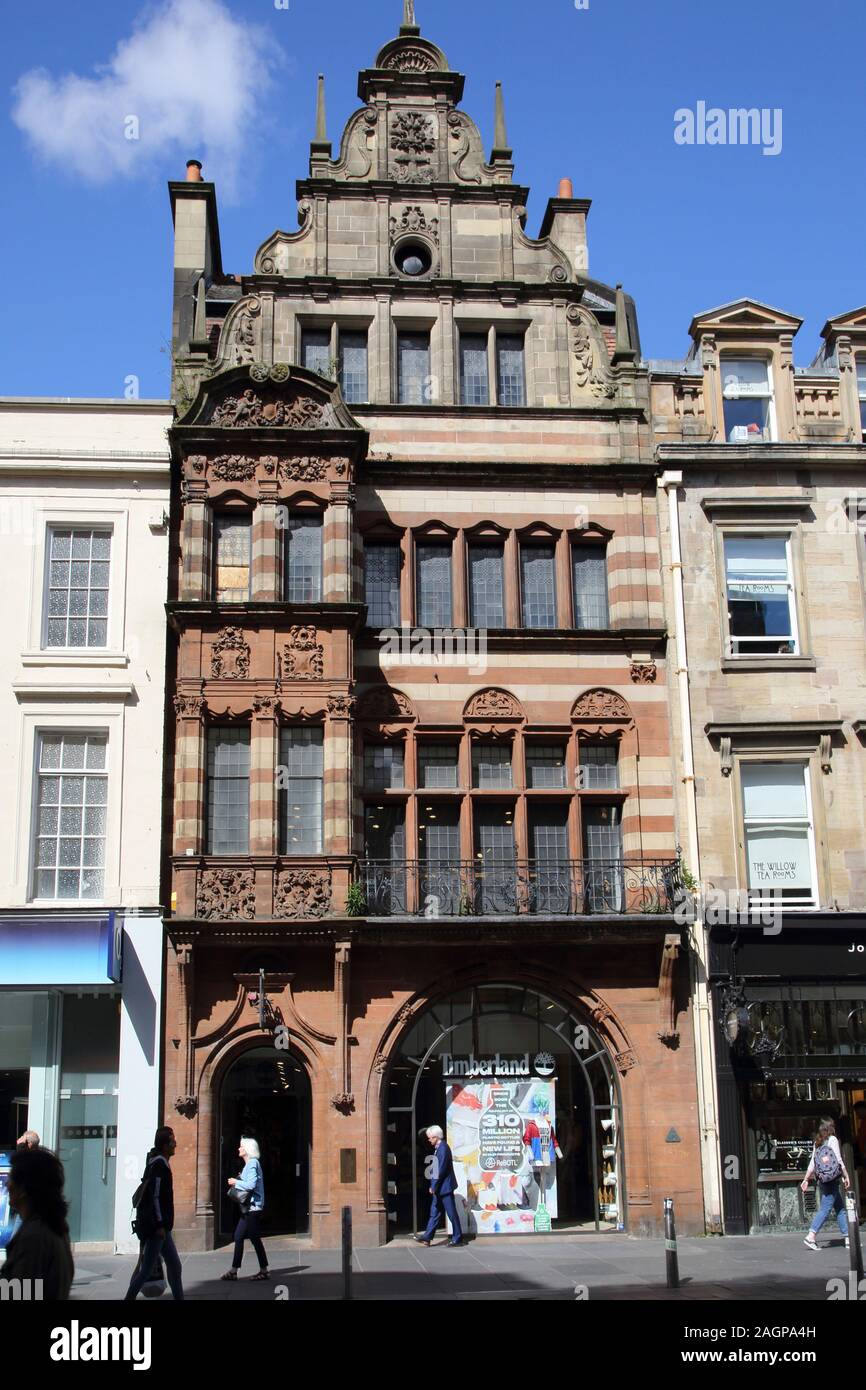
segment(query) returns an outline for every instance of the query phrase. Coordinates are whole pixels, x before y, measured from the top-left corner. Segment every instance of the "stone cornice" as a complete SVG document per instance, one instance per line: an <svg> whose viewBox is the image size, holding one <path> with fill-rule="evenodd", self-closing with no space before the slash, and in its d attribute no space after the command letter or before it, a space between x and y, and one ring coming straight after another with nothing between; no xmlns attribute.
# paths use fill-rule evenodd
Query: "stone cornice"
<svg viewBox="0 0 866 1390"><path fill-rule="evenodd" d="M824 442L815 443L786 442L745 445L722 443L664 443L656 446L656 460L659 466L687 467L690 463L698 466L709 465L716 469L726 465L742 470L745 465L805 464L814 467L838 467L841 463L862 467L866 459L866 444Z"/></svg>

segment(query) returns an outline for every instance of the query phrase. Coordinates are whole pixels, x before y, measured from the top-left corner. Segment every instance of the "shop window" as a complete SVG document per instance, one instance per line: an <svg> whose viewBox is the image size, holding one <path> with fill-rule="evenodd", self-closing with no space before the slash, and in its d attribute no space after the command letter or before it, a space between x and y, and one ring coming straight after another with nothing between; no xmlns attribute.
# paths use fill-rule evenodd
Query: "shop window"
<svg viewBox="0 0 866 1390"><path fill-rule="evenodd" d="M522 406L526 405L524 342L522 335L496 333L497 384L498 404L502 406Z"/></svg>
<svg viewBox="0 0 866 1390"><path fill-rule="evenodd" d="M721 368L724 410L725 436L728 443L750 443L771 441L775 435L773 395L769 363L759 358L738 358L722 356Z"/></svg>
<svg viewBox="0 0 866 1390"><path fill-rule="evenodd" d="M527 787L534 788L557 789L566 787L566 751L564 743L544 744L526 743L526 761Z"/></svg>
<svg viewBox="0 0 866 1390"><path fill-rule="evenodd" d="M423 788L456 788L458 784L458 748L457 744L441 743L421 744L417 749L419 786Z"/></svg>
<svg viewBox="0 0 866 1390"><path fill-rule="evenodd" d="M404 750L402 744L366 744L364 751L364 783L366 787L380 790L404 788Z"/></svg>
<svg viewBox="0 0 866 1390"><path fill-rule="evenodd" d="M618 747L614 744L595 744L580 740L580 788L587 791L619 789Z"/></svg>
<svg viewBox="0 0 866 1390"><path fill-rule="evenodd" d="M555 548L553 544L532 543L520 546L522 622L523 628L540 629L554 629L557 625L556 587L555 582Z"/></svg>
<svg viewBox="0 0 866 1390"><path fill-rule="evenodd" d="M460 356L460 400L462 405L489 405L488 355L487 338L485 334L467 334L460 334L459 352Z"/></svg>
<svg viewBox="0 0 866 1390"><path fill-rule="evenodd" d="M400 546L395 542L367 541L364 548L365 601L368 607L367 622L370 627L397 627L400 623L400 569L401 565Z"/></svg>
<svg viewBox="0 0 866 1390"><path fill-rule="evenodd" d="M98 899L103 897L108 796L107 773L107 738L105 734L64 732L39 734L37 759L35 867L33 893L39 899Z"/></svg>
<svg viewBox="0 0 866 1390"><path fill-rule="evenodd" d="M816 876L813 823L807 765L802 763L776 762L766 763L742 762L740 767L745 843L747 882L749 891L757 901L782 899L793 904L813 904L816 900Z"/></svg>
<svg viewBox="0 0 866 1390"><path fill-rule="evenodd" d="M609 625L608 592L606 546L580 543L572 547L573 596L574 602L574 626L578 629L606 629Z"/></svg>
<svg viewBox="0 0 866 1390"><path fill-rule="evenodd" d="M450 542L432 542L420 541L416 548L416 618L419 625L429 628L450 627L452 620L452 551Z"/></svg>
<svg viewBox="0 0 866 1390"><path fill-rule="evenodd" d="M251 518L248 514L228 513L218 513L214 515L213 530L214 566L214 600L220 603L246 602L250 595L251 537Z"/></svg>
<svg viewBox="0 0 866 1390"><path fill-rule="evenodd" d="M322 552L323 526L321 513L290 513L286 536L286 566L285 599L290 602L320 602L322 590Z"/></svg>
<svg viewBox="0 0 866 1390"><path fill-rule="evenodd" d="M43 645L47 648L105 648L107 643L111 532L106 529L51 527L48 533L48 578L43 629Z"/></svg>
<svg viewBox="0 0 866 1390"><path fill-rule="evenodd" d="M360 404L368 401L368 352L366 331L340 330L338 335L341 390L345 401L349 404Z"/></svg>
<svg viewBox="0 0 866 1390"><path fill-rule="evenodd" d="M779 535L758 537L731 535L725 537L724 547L728 631L728 655L735 656L795 654L799 651L796 609L792 576L790 537Z"/></svg>
<svg viewBox="0 0 866 1390"><path fill-rule="evenodd" d="M495 544L479 544L470 544L468 552L470 619L473 626L480 629L494 629L505 627L503 546Z"/></svg>
<svg viewBox="0 0 866 1390"><path fill-rule="evenodd" d="M280 731L280 799L281 853L288 855L318 854L322 852L323 795L323 729L319 727L287 727Z"/></svg>
<svg viewBox="0 0 866 1390"><path fill-rule="evenodd" d="M472 755L473 787L480 789L491 789L510 788L513 784L511 750L510 745L473 742Z"/></svg>
<svg viewBox="0 0 866 1390"><path fill-rule="evenodd" d="M207 763L207 853L216 855L247 854L249 849L250 729L216 726L208 730Z"/></svg>
<svg viewBox="0 0 866 1390"><path fill-rule="evenodd" d="M402 332L397 334L397 388L398 402L402 404L421 405L429 403L432 397L430 371L430 335L426 332Z"/></svg>

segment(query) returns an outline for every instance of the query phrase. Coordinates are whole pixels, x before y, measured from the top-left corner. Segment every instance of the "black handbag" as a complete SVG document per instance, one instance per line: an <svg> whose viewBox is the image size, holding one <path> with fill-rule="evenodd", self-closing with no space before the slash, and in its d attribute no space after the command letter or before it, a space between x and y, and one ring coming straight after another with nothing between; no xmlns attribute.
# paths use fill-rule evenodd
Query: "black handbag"
<svg viewBox="0 0 866 1390"><path fill-rule="evenodd" d="M250 1191L243 1189L239 1189L234 1185L230 1185L228 1189L228 1197L238 1205L243 1216L248 1212L253 1195Z"/></svg>

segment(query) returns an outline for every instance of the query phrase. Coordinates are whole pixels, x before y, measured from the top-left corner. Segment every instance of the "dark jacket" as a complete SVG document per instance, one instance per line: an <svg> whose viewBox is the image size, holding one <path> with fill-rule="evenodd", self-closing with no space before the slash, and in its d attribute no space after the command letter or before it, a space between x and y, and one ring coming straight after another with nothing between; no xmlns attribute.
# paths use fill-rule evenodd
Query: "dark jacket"
<svg viewBox="0 0 866 1390"><path fill-rule="evenodd" d="M73 1259L69 1239L58 1234L37 1217L25 1219L8 1245L6 1261L2 1267L2 1278L6 1280L15 1279L42 1280L42 1298L46 1301L68 1300L74 1273ZM37 1294L34 1289L29 1296L35 1300Z"/></svg>
<svg viewBox="0 0 866 1390"><path fill-rule="evenodd" d="M435 1195L444 1196L452 1195L457 1189L457 1182L454 1171L452 1151L444 1138L435 1149L435 1156L438 1160L438 1172L436 1177L431 1180L431 1186Z"/></svg>
<svg viewBox="0 0 866 1390"><path fill-rule="evenodd" d="M137 1233L144 1240L161 1227L168 1233L173 1229L174 1215L173 1190L173 1176L169 1162L161 1153L149 1155L144 1177L148 1185L147 1192L138 1209Z"/></svg>

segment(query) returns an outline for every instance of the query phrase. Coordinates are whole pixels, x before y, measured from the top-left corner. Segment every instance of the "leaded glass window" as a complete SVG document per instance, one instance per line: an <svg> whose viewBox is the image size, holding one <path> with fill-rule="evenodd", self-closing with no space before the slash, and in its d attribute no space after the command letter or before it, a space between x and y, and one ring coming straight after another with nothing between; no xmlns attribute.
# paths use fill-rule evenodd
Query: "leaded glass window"
<svg viewBox="0 0 866 1390"><path fill-rule="evenodd" d="M287 855L319 854L322 850L323 794L324 759L323 754L323 730L320 726L290 727L280 730L280 769L278 781L280 808L280 853Z"/></svg>
<svg viewBox="0 0 866 1390"><path fill-rule="evenodd" d="M430 338L428 333L399 333L397 337L398 395L398 402L403 404L420 405L427 404L431 399L430 366Z"/></svg>
<svg viewBox="0 0 866 1390"><path fill-rule="evenodd" d="M503 547L498 544L474 544L469 547L468 557L469 562L470 618L472 625L478 628L501 628L505 626L503 562Z"/></svg>
<svg viewBox="0 0 866 1390"><path fill-rule="evenodd" d="M366 403L368 399L368 360L367 333L363 331L341 331L339 339L340 347L340 374L342 394L348 404Z"/></svg>
<svg viewBox="0 0 866 1390"><path fill-rule="evenodd" d="M503 406L522 406L526 405L524 350L524 342L522 336L497 334L496 341L498 403Z"/></svg>
<svg viewBox="0 0 866 1390"><path fill-rule="evenodd" d="M452 563L450 542L422 542L418 543L416 551L416 604L417 624L428 628L450 627L452 619Z"/></svg>
<svg viewBox="0 0 866 1390"><path fill-rule="evenodd" d="M290 602L317 602L321 600L322 580L322 516L318 513L299 513L290 515L286 536L286 600Z"/></svg>
<svg viewBox="0 0 866 1390"><path fill-rule="evenodd" d="M107 738L103 733L41 733L38 742L35 857L33 893L39 899L96 899L103 896L107 818Z"/></svg>
<svg viewBox="0 0 866 1390"><path fill-rule="evenodd" d="M247 514L224 513L215 515L213 525L214 569L214 598L221 603L246 602L250 594L251 538L251 517Z"/></svg>
<svg viewBox="0 0 866 1390"><path fill-rule="evenodd" d="M216 726L208 730L207 753L207 852L216 855L247 854L249 850L250 731L249 727L241 728Z"/></svg>
<svg viewBox="0 0 866 1390"><path fill-rule="evenodd" d="M484 789L509 788L513 785L511 752L511 744L491 743L483 743L475 741L472 746L473 787Z"/></svg>
<svg viewBox="0 0 866 1390"><path fill-rule="evenodd" d="M465 405L489 405L489 393L487 347L487 336L483 334L460 334L460 367L461 403Z"/></svg>
<svg viewBox="0 0 866 1390"><path fill-rule="evenodd" d="M402 788L404 784L404 749L402 744L392 743L388 744L366 744L364 752L364 785L369 788L381 789Z"/></svg>
<svg viewBox="0 0 866 1390"><path fill-rule="evenodd" d="M398 627L400 622L400 548L397 543L385 542L366 542L364 549L365 597L368 608L367 622L370 627Z"/></svg>
<svg viewBox="0 0 866 1390"><path fill-rule="evenodd" d="M520 552L523 626L527 628L544 629L555 628L557 624L555 577L555 548L553 544L528 544L521 547Z"/></svg>
<svg viewBox="0 0 866 1390"><path fill-rule="evenodd" d="M50 529L48 535L48 565L47 610L45 617L45 646L49 648L99 648L107 645L111 533L106 530L58 527Z"/></svg>
<svg viewBox="0 0 866 1390"><path fill-rule="evenodd" d="M329 377L331 370L331 331L329 327L322 329L305 329L302 333L302 363L305 368L322 376Z"/></svg>
<svg viewBox="0 0 866 1390"><path fill-rule="evenodd" d="M609 627L606 550L603 545L578 544L572 547L574 610L574 626L579 629L603 629Z"/></svg>

